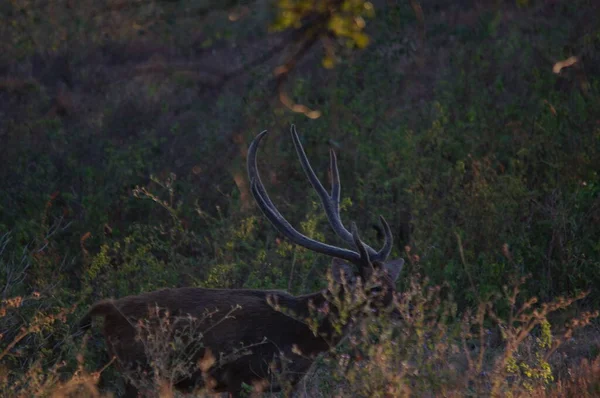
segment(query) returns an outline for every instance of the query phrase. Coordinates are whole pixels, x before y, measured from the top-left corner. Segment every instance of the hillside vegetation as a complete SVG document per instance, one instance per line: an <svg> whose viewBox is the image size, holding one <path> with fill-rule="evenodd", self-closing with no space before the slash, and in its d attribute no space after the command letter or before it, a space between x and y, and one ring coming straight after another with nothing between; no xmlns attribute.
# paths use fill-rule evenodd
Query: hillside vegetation
<svg viewBox="0 0 600 398"><path fill-rule="evenodd" d="M111 363L98 330L83 338L76 333L76 323L94 301L175 286L282 289L298 295L326 287L329 259L292 244L279 235L253 202L245 169L248 144L261 130L270 131L259 152L260 169L272 199L290 222L311 237L338 244L299 165L288 133L295 123L307 153L321 180L326 181L329 147L337 152L341 176L344 220L355 220L365 240L379 245L378 215L384 215L394 230L393 256L408 260L398 283L400 321L376 316L316 363L297 391L305 396L600 396L600 329L594 319L600 306L600 4L596 0L424 1L326 1L338 7L332 15L312 1L171 1L9 0L0 4L0 328L0 395L5 396L96 396L122 393L123 378ZM168 380L152 380L160 397L171 394Z"/></svg>

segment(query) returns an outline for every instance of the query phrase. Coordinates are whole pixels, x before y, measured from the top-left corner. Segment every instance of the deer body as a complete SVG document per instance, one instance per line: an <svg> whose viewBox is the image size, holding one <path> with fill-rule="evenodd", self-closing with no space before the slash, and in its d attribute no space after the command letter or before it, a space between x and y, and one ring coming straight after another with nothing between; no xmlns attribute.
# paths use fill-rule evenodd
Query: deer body
<svg viewBox="0 0 600 398"><path fill-rule="evenodd" d="M271 384L273 365L276 370L284 363L286 372L293 375L291 382L296 382L307 371L316 355L327 350L341 339L339 329L336 333L329 319L322 319L315 330L308 326L308 321L321 309L326 313L335 314L337 309L328 307L328 299L333 295L351 294L359 287L371 300L365 304L371 308L385 306L392 301L396 280L404 263L402 259L386 261L392 249L391 231L384 219L380 217L385 238L382 248L377 251L361 241L354 223L350 231L342 223L339 212L340 184L335 153L330 150L332 186L330 195L323 187L310 166L294 127L292 127L292 138L305 173L319 196L331 227L346 244L352 246L351 250L316 241L295 230L279 212L268 196L257 171L256 158L258 145L266 131L257 136L249 147L247 164L252 193L261 210L277 230L293 242L308 249L333 257L331 270L335 286L333 291L326 290L302 296L293 296L284 291L187 288L165 289L114 300L104 300L94 304L81 322L82 327L89 328L93 317L104 317L104 334L110 353L117 358L119 365L126 369L147 368L150 360L138 335L137 323L148 318L149 308L159 308L168 312L170 318L183 320L186 316L201 320L197 342L200 346L191 361L200 364L192 374L174 381L176 388L185 389L196 386L204 386L215 392L229 392L237 396L242 390L242 384L258 385L267 390L278 388ZM365 308L357 308L351 316L358 318ZM247 347L236 353L235 347ZM132 396L138 395L135 390L129 390ZM211 355L215 360L206 364ZM364 283L355 284L359 277Z"/></svg>
<svg viewBox="0 0 600 398"><path fill-rule="evenodd" d="M209 387L216 392L228 391L235 394L241 391L243 383L250 385L271 378L270 365L282 355L290 360L286 370L293 374L303 375L317 354L327 350L334 341L328 324L324 324L316 336L302 320L309 316L309 302L319 308L325 301L324 294L318 293L295 297L283 291L247 290L236 290L234 295L230 289L177 288L161 290L114 300L106 300L95 303L81 323L89 325L93 316L104 316L103 330L111 355L119 359L120 365L128 370L147 361L144 347L136 338L136 321L148 315L148 308L156 307L175 310L170 316L191 316L201 320L207 312L213 314L201 322L198 332L202 333L200 344L210 349L211 354L218 358L219 353L230 353L237 347L250 347L251 355L242 355L237 359L227 361L221 366L215 364L205 377L198 373L189 378L177 381L176 388L204 387L206 376L210 380ZM274 301L295 315L287 315L272 308ZM206 356L206 349L200 349L193 361L197 362Z"/></svg>

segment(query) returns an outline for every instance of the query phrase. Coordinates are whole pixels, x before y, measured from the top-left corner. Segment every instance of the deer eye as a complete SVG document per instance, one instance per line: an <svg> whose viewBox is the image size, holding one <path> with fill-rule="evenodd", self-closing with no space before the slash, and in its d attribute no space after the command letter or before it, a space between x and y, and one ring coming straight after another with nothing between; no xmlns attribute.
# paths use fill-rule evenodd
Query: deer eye
<svg viewBox="0 0 600 398"><path fill-rule="evenodd" d="M372 293L376 293L377 294L382 292L383 290L382 286L375 286L377 287L373 287L371 290Z"/></svg>

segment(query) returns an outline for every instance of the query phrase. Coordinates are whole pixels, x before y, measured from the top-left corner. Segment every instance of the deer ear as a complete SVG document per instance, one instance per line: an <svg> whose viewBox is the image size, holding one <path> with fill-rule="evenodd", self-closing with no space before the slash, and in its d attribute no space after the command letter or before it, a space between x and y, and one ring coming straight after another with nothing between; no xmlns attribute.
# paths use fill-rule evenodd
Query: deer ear
<svg viewBox="0 0 600 398"><path fill-rule="evenodd" d="M351 284L354 280L354 273L351 265L346 262L342 260L337 258L333 258L332 262L331 267L332 274L335 281L340 284Z"/></svg>
<svg viewBox="0 0 600 398"><path fill-rule="evenodd" d="M384 264L384 268L389 277L394 281L396 281L402 269L404 264L404 260L403 258L399 258L399 259L392 260L385 263Z"/></svg>

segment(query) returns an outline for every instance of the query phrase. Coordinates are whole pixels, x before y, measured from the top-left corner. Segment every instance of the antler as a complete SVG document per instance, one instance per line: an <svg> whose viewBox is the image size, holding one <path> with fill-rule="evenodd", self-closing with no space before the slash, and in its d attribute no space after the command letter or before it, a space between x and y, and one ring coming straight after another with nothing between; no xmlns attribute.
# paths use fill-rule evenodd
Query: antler
<svg viewBox="0 0 600 398"><path fill-rule="evenodd" d="M291 132L294 145L304 171L311 184L319 196L329 222L332 228L337 235L349 244L355 244L353 234L346 229L341 220L339 207L340 201L341 185L339 177L339 172L337 164L337 158L333 149L330 149L330 167L332 178L332 182L331 195L329 195L316 175L309 162L302 146L294 125L292 125ZM383 247L377 252L365 243L365 247L372 261L384 261L390 254L392 247L392 236L390 227L381 215L380 220L383 226L385 238Z"/></svg>
<svg viewBox="0 0 600 398"><path fill-rule="evenodd" d="M352 223L351 233L346 229L341 221L339 209L340 195L340 183L336 157L334 151L330 150L330 166L332 174L332 193L329 195L315 174L307 158L294 126L292 126L291 131L293 141L299 158L306 175L319 196L329 222L335 233L348 243L356 247L357 252L323 243L310 238L297 231L280 213L270 199L259 176L256 159L258 146L268 131L263 131L254 139L249 148L247 162L248 175L251 182L251 191L260 208L276 229L293 242L310 250L348 261L362 267L371 265L371 261L383 262L388 257L392 247L392 236L390 227L381 215L380 220L384 228L385 240L382 248L378 251L365 244L359 237L356 225Z"/></svg>

